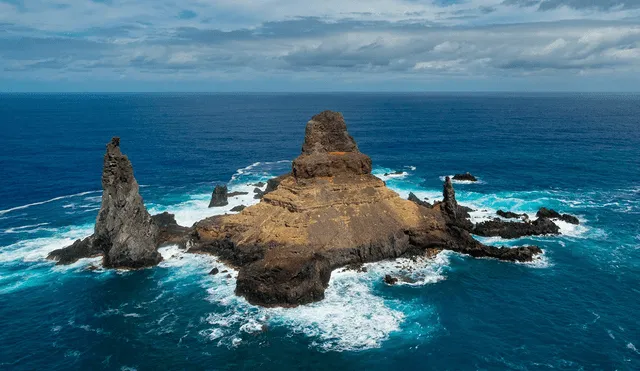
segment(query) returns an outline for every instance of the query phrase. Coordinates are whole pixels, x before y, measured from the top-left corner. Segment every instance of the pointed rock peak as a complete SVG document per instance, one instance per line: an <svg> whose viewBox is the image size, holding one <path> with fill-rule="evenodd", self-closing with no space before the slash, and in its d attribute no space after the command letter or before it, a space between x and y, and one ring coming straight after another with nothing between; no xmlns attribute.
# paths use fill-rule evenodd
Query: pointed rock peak
<svg viewBox="0 0 640 371"><path fill-rule="evenodd" d="M347 176L370 174L371 170L371 159L364 154L360 153L355 141L349 134L342 114L331 111L325 111L313 117L307 124L304 142L302 148L302 153L293 163L292 174L297 178L331 177L349 175Z"/></svg>
<svg viewBox="0 0 640 371"><path fill-rule="evenodd" d="M139 192L139 186L133 174L133 167L127 156L122 154L119 147L119 138L115 137L107 145L107 149L104 159L104 165L102 179L103 193L101 209L97 218L93 237L95 246L104 252L104 267L131 268L139 268L156 264L162 259L156 248L158 237L158 229L145 207Z"/></svg>
<svg viewBox="0 0 640 371"><path fill-rule="evenodd" d="M120 138L118 137L112 137L111 142L107 144L107 153L108 155L117 156L122 156L122 154L120 150Z"/></svg>
<svg viewBox="0 0 640 371"><path fill-rule="evenodd" d="M93 235L68 247L52 252L49 258L57 260L62 264L67 264L82 258L103 254L103 265L107 268L137 269L158 264L163 259L156 249L160 240L158 226L148 212L139 193L139 185L134 177L131 163L127 157L120 152L119 143L119 138L115 137L107 145L102 176L103 191L101 208L97 217ZM174 220L168 220L162 219L165 223L164 227L177 225Z"/></svg>
<svg viewBox="0 0 640 371"><path fill-rule="evenodd" d="M443 199L444 209L445 213L449 216L454 220L457 219L457 214L458 206L455 195L455 191L450 177L446 176L443 191Z"/></svg>
<svg viewBox="0 0 640 371"><path fill-rule="evenodd" d="M316 115L307 123L305 135L305 140L302 148L302 152L308 154L315 152L358 152L358 148L355 141L348 133L345 121L341 113L330 111L325 111Z"/></svg>

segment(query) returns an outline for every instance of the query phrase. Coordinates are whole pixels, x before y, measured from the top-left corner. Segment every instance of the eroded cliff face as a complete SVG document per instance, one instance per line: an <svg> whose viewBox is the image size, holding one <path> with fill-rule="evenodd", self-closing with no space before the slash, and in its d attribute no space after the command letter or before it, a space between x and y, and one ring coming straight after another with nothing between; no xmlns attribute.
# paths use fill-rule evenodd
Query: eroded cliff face
<svg viewBox="0 0 640 371"><path fill-rule="evenodd" d="M292 173L281 177L277 188L264 196L259 204L247 208L238 214L213 217L196 223L188 245L191 252L213 253L239 268L236 293L245 297L252 303L267 306L294 306L322 299L333 269L346 265L376 261L423 253L428 249L450 249L478 256L491 256L508 260L531 260L534 252L528 250L517 253L483 245L473 239L465 229L459 227L459 210L450 181L445 188L445 202L432 208L402 199L381 180L371 174L371 159L359 151L354 139L349 135L342 114L326 111L312 118L307 125L302 154L293 161Z"/></svg>

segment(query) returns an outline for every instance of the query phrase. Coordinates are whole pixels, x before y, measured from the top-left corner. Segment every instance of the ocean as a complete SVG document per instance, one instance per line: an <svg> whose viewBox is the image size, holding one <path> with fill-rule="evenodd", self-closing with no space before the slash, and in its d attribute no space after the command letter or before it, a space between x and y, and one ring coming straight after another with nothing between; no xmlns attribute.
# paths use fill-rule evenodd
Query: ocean
<svg viewBox="0 0 640 371"><path fill-rule="evenodd" d="M640 94L388 94L338 93L328 94L0 94L0 334L0 370L362 370L640 370L640 124ZM581 225L560 224L562 235L507 240L483 237L483 243L511 246L535 243L545 251L542 258L525 265L444 253L432 260L372 263L366 273L334 271L324 301L291 309L267 309L253 306L233 294L237 273L212 257L186 254L173 246L160 249L165 259L158 267L130 272L85 269L100 259L87 259L63 268L44 259L49 252L90 234L100 205L101 169L106 142L120 135L122 149L130 158L146 204L151 213L170 211L183 226L255 201L251 194L231 201L227 208L207 208L214 185L227 183L231 191L253 190L252 184L286 172L301 149L306 121L326 108L342 112L361 151L371 156L375 173L404 198L410 191L431 201L440 199L443 176L469 171L481 180L476 183L455 182L459 202L474 209L473 220L490 219L498 209L534 214L542 206L578 216ZM416 283L388 286L383 283L384 275L402 272L413 277ZM208 276L214 266L227 273Z"/></svg>

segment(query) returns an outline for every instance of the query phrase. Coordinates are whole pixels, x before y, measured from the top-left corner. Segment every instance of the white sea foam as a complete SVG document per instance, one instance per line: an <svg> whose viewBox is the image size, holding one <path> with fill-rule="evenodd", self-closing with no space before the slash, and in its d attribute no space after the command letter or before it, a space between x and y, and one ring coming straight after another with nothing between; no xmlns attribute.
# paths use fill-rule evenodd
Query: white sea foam
<svg viewBox="0 0 640 371"><path fill-rule="evenodd" d="M0 262L7 262L17 260L21 260L27 262L33 262L45 259L51 251L70 245L77 239L85 237L91 234L93 229L93 225L83 225L83 226L68 228L60 228L56 234L52 237L46 237L23 240L7 246L0 247Z"/></svg>
<svg viewBox="0 0 640 371"><path fill-rule="evenodd" d="M435 260L419 259L415 261L403 258L397 262L383 262L367 264L367 273L340 270L333 273L323 301L295 308L263 308L250 305L245 299L234 295L237 272L221 263L213 256L187 254L175 246L159 249L165 259L160 266L176 269L168 281L196 274L202 277L202 284L208 293L208 301L222 307L206 316L205 321L212 327L199 333L219 346L236 347L240 345L245 335L264 331L272 326L285 327L294 334L305 335L311 339L311 346L324 351L360 350L378 347L395 331L400 330L405 318L404 312L393 308L383 298L376 295L374 289L376 285L380 285L385 274L392 274L408 278L406 285L424 285L444 279L443 270L448 262L448 255L444 254ZM221 272L216 275L207 275L214 266Z"/></svg>
<svg viewBox="0 0 640 371"><path fill-rule="evenodd" d="M74 197L82 196L94 193L102 192L100 191L90 191L88 192L83 192L75 194L56 197L48 200L32 203L11 208L10 209L0 210L0 216L14 211L21 210L31 207L45 204L57 201Z"/></svg>
<svg viewBox="0 0 640 371"><path fill-rule="evenodd" d="M58 230L54 228L42 228L50 223L38 223L38 224L22 226L18 227L9 228L4 231L5 234L31 234L41 232L54 232Z"/></svg>

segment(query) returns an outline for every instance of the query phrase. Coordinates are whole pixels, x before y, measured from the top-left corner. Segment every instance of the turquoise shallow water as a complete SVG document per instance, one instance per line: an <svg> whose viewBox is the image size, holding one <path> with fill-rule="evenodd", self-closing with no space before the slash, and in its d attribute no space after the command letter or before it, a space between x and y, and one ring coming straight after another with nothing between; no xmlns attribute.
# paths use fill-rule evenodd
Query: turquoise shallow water
<svg viewBox="0 0 640 371"><path fill-rule="evenodd" d="M547 370L632 370L640 368L640 289L640 95L389 95L385 94L253 95L1 95L0 118L3 127L0 194L0 368L15 370L48 369L272 369ZM405 198L410 191L432 200L440 197L442 176L469 170L482 180L476 184L455 183L460 202L475 209L474 219L490 218L498 208L533 214L541 205L579 216L581 226L561 225L563 236L513 240L481 239L486 243L501 245L537 244L545 250L543 258L531 264L511 264L444 253L434 260L411 262L382 262L369 265L368 273L334 272L324 302L293 309L262 309L234 296L235 272L209 277L212 266L229 270L211 257L186 255L172 246L162 250L165 260L159 267L136 272L84 271L93 261L82 261L70 267L56 267L43 259L47 253L91 232L100 201L100 171L104 144L114 135L122 136L122 147L132 160L145 202L152 212L171 211L183 225L226 210L207 209L213 183L229 183L231 190L254 189L250 184L285 172L299 152L307 119L323 109L341 110L361 150L373 157L374 172ZM415 284L387 287L381 277L389 273L411 275ZM249 197L233 201L228 207L255 202ZM385 178L384 173L401 170L404 174Z"/></svg>

